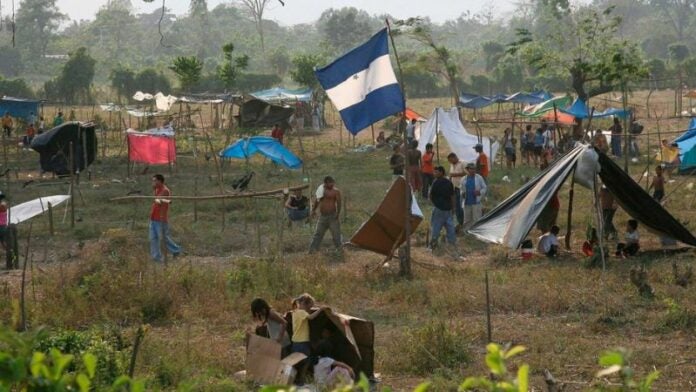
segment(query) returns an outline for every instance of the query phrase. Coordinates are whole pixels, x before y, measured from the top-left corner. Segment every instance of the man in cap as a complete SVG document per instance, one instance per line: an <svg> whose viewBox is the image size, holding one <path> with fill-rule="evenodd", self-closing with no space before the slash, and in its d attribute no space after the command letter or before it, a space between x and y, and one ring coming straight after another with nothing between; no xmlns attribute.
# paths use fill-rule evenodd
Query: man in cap
<svg viewBox="0 0 696 392"><path fill-rule="evenodd" d="M460 186L464 207L464 229L467 229L476 221L481 218L482 214L481 198L486 194L487 188L486 182L482 176L476 173L477 168L475 164L469 162L466 166L467 175L462 178Z"/></svg>

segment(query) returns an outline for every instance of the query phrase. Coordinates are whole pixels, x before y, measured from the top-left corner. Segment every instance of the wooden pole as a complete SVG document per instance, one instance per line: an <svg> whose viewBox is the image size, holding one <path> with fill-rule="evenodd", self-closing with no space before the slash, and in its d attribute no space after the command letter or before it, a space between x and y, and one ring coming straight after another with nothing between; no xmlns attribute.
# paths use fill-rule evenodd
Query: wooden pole
<svg viewBox="0 0 696 392"><path fill-rule="evenodd" d="M54 236L54 228L53 211L52 204L48 201L47 207L48 211L49 229L50 236Z"/></svg>
<svg viewBox="0 0 696 392"><path fill-rule="evenodd" d="M219 161L217 155L214 150L209 134L206 132L205 134L211 155L213 156L217 171L218 177L218 183L221 194L224 194L224 190L222 173ZM225 227L225 215L226 205L223 197L221 200L221 230L224 231ZM201 119L202 122L202 116Z"/></svg>
<svg viewBox="0 0 696 392"><path fill-rule="evenodd" d="M376 145L375 133L374 128L374 124L371 124L371 129L372 143L375 143Z"/></svg>
<svg viewBox="0 0 696 392"><path fill-rule="evenodd" d="M254 222L256 235L257 249L257 256L261 256L262 253L261 236L259 220L259 214L258 207L256 199L253 199L254 217Z"/></svg>
<svg viewBox="0 0 696 392"><path fill-rule="evenodd" d="M22 270L21 283L21 293L20 300L21 316L20 331L26 331L27 329L26 302L25 298L26 286L26 270L29 258L33 221L30 221L29 230L27 238L27 242L25 254L25 259Z"/></svg>
<svg viewBox="0 0 696 392"><path fill-rule="evenodd" d="M167 199L178 200L196 200L200 201L207 200L230 199L245 198L251 198L263 196L268 196L282 193L286 190L293 191L302 189L303 190L308 188L309 184L304 184L287 188L277 189L266 191L230 194L226 194L203 196L171 196ZM156 196L138 195L128 196L112 198L108 201L116 201L139 200L137 199L146 200L151 200L157 198Z"/></svg>
<svg viewBox="0 0 696 392"><path fill-rule="evenodd" d="M284 234L285 221L283 217L285 208L284 209L285 204L285 200L282 198L280 198L280 217L278 220L280 226L279 231L278 247L279 259L282 263L284 260L284 238L283 234Z"/></svg>
<svg viewBox="0 0 696 392"><path fill-rule="evenodd" d="M75 204L74 197L75 177L74 173L75 169L74 153L74 149L73 142L70 142L69 146L70 162L70 201L69 199L71 214L71 228L74 228L75 224Z"/></svg>
<svg viewBox="0 0 696 392"><path fill-rule="evenodd" d="M411 264L411 245L410 241L411 231L411 191L409 179L409 157L408 150L406 147L405 156L405 196L405 220L404 224L405 236L405 244L403 257L400 258L400 275L407 277L412 277ZM387 28L400 76L399 81L403 96L404 101L403 106L402 118L405 118L405 111L406 107L405 96L405 88L402 68L398 54L391 31L389 20L385 19ZM404 146L407 147L406 140L406 131L404 127L403 134Z"/></svg>
<svg viewBox="0 0 696 392"><path fill-rule="evenodd" d="M128 374L131 379L134 375L135 367L137 356L142 340L144 336L144 330L142 324L138 329L136 335L130 360Z"/></svg>
<svg viewBox="0 0 696 392"><path fill-rule="evenodd" d="M436 140L435 138L436 148L436 157L438 165L440 165L440 150L439 145L440 147L439 141L440 137L439 136L439 108L436 108L435 113L436 120L435 121L435 132Z"/></svg>
<svg viewBox="0 0 696 392"><path fill-rule="evenodd" d="M575 182L574 178L575 172L575 168L571 175L571 184L569 194L568 210L567 219L567 227L565 239L565 243L566 249L570 249L571 234L572 218L573 207L574 191L574 186Z"/></svg>
<svg viewBox="0 0 696 392"><path fill-rule="evenodd" d="M489 287L489 283L488 270L485 270L485 283L486 305L486 315L487 335L488 343L492 343L492 334L491 315L490 296Z"/></svg>

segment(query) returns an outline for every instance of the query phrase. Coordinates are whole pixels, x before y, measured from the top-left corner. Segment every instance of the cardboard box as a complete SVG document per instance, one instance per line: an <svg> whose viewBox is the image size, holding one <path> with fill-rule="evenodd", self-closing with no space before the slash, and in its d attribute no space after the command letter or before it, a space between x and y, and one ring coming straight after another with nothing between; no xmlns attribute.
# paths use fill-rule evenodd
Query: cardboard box
<svg viewBox="0 0 696 392"><path fill-rule="evenodd" d="M305 354L299 353L294 353L282 359L281 358L281 345L276 341L255 335L251 335L248 340L246 359L247 378L256 382L263 384L286 385L292 384L296 376L296 371L293 366L307 358Z"/></svg>

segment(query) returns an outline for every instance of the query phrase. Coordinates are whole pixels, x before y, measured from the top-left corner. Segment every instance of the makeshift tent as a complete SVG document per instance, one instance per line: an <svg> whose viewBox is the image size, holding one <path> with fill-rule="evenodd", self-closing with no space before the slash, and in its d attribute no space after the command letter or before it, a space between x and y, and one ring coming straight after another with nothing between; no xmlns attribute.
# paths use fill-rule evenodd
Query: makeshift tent
<svg viewBox="0 0 696 392"><path fill-rule="evenodd" d="M487 98L493 103L505 103L507 100L508 96L503 94L497 94Z"/></svg>
<svg viewBox="0 0 696 392"><path fill-rule="evenodd" d="M71 198L70 195L55 195L53 196L41 197L10 207L9 211L10 221L11 224L18 224L29 219L30 219L47 211L49 202L53 208L54 207Z"/></svg>
<svg viewBox="0 0 696 392"><path fill-rule="evenodd" d="M2 116L6 113L9 113L12 117L24 119L24 120L28 121L32 114L38 119L40 101L34 100L17 98L5 96L0 101L0 116Z"/></svg>
<svg viewBox="0 0 696 392"><path fill-rule="evenodd" d="M134 162L155 165L159 165L168 164L176 162L176 145L173 130L169 129L155 129L144 132L138 132L131 129L127 130L128 156L130 162Z"/></svg>
<svg viewBox="0 0 696 392"><path fill-rule="evenodd" d="M462 99L460 96L459 106L466 108L475 109L480 109L488 106L492 104L492 101L486 97L481 96L477 96L470 99Z"/></svg>
<svg viewBox="0 0 696 392"><path fill-rule="evenodd" d="M252 96L258 99L268 102L293 101L310 102L312 98L312 88L294 89L288 89L280 87L276 87L270 89L262 90L251 93Z"/></svg>
<svg viewBox="0 0 696 392"><path fill-rule="evenodd" d="M473 148L476 144L480 143L483 145L484 151L489 157L489 161L493 162L500 145L496 142L491 143L489 137L482 137L480 141L477 136L468 133L459 119L459 114L457 108L456 107L449 109L439 108L435 109L427 122L421 126L421 136L418 144L418 148L423 154L426 144L434 142L438 130L446 138L451 150L456 153L460 160L467 162L473 162L477 159L477 154Z"/></svg>
<svg viewBox="0 0 696 392"><path fill-rule="evenodd" d="M570 96L566 95L567 96L555 97L533 106L529 106L522 111L517 113L519 115L525 117L538 117L543 115L549 112L554 113L554 105L556 109L556 112L560 114L560 109L563 109L570 105L571 101L572 100Z"/></svg>
<svg viewBox="0 0 696 392"><path fill-rule="evenodd" d="M293 107L274 105L258 99L253 99L241 104L240 113L237 117L240 119L239 123L241 127L270 127L276 124L280 124L281 128L289 128L289 120L295 111Z"/></svg>
<svg viewBox="0 0 696 392"><path fill-rule="evenodd" d="M423 122L428 120L413 110L407 107L404 113L407 120L415 120L420 122L421 121Z"/></svg>
<svg viewBox="0 0 696 392"><path fill-rule="evenodd" d="M591 113L590 109L584 101L579 98L577 98L570 107L561 109L562 112L569 114L577 118L584 119L589 118ZM595 111L592 115L593 118L599 118L612 117L614 116L623 118L630 115L630 110L626 110L611 108L609 108L602 112L600 111Z"/></svg>
<svg viewBox="0 0 696 392"><path fill-rule="evenodd" d="M75 166L73 167L73 171L82 171L93 162L97 154L97 142L94 123L66 122L42 134L36 136L31 143L31 148L40 154L40 162L42 170L49 172L53 172L59 175L69 174L70 145L72 142Z"/></svg>
<svg viewBox="0 0 696 392"><path fill-rule="evenodd" d="M573 125L575 122L575 117L571 115L558 111L554 112L554 110L548 111L539 118L543 119L549 122L556 122L563 125Z"/></svg>
<svg viewBox="0 0 696 392"><path fill-rule="evenodd" d="M501 244L516 250L531 231L541 212L571 173L578 167L590 167L590 179L594 176L593 170L597 170L602 182L614 196L618 204L631 216L642 223L646 228L663 236L673 238L688 245L696 246L696 238L640 186L607 156L586 145L578 145L534 178L475 223L467 232L486 242ZM590 156L597 154L596 169L581 160L587 158L589 152ZM575 173L576 181L579 173Z"/></svg>
<svg viewBox="0 0 696 392"><path fill-rule="evenodd" d="M674 140L679 148L679 156L681 164L679 170L682 172L693 172L696 168L696 118L692 118L686 131Z"/></svg>
<svg viewBox="0 0 696 392"><path fill-rule="evenodd" d="M387 192L384 198L373 215L365 222L359 228L350 239L350 243L364 249L390 257L397 248L405 242L405 225L407 208L405 195L407 184L403 177L397 177ZM423 215L412 191L412 199L410 209L410 229L412 234L423 219Z"/></svg>
<svg viewBox="0 0 696 392"><path fill-rule="evenodd" d="M536 93L531 93L519 92L509 96L506 100L506 102L526 104L527 105L535 105L543 102L551 98L547 93L542 94L538 92Z"/></svg>
<svg viewBox="0 0 696 392"><path fill-rule="evenodd" d="M224 158L247 159L256 154L260 154L270 159L274 162L292 169L299 169L302 165L302 161L274 138L266 136L256 136L240 139L220 152L219 156Z"/></svg>

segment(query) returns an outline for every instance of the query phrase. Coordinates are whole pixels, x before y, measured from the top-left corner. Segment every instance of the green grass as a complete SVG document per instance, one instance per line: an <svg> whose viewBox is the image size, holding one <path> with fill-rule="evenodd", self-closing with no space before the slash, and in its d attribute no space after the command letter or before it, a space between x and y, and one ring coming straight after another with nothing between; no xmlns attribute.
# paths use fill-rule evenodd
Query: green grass
<svg viewBox="0 0 696 392"><path fill-rule="evenodd" d="M548 368L562 381L591 381L597 357L605 349L622 346L635 351L633 367L643 375L654 367L663 372L655 390L687 390L696 367L691 359L696 298L692 285L685 289L672 284L670 261L693 264L693 252L669 256L657 254L624 260L609 258L607 272L584 269L578 250L593 214L589 191L576 186L573 222L573 252L553 262L542 259L524 262L513 252L463 236L458 239L465 263L435 256L423 249L430 204L421 202L426 218L414 237L414 277L410 280L399 279L397 262L376 270L383 257L365 251L347 250L343 262L337 262L330 252L307 256L312 227L286 227L280 200L272 198L253 201L229 200L224 203L217 201L172 203L171 212L172 233L188 254L165 268L149 262L147 233L148 201L112 203L110 199L135 191L150 194L150 175L161 170L175 195L212 194L220 193L214 160L205 161L206 144L198 140L195 161L192 141L178 137L179 160L171 177L167 168L151 167L146 175L135 174L126 179L125 151L120 147L122 134L109 133L106 156L93 166L91 181L82 177L76 204L77 223L73 229L62 205L54 210L55 236L49 237L46 215L33 219L27 298L29 326L85 331L101 326L119 330L126 341L131 341L140 323L150 323L136 367L136 376L147 379L148 389L243 390L248 387L230 381L235 372L244 369L243 333L252 326L248 306L252 298L263 295L278 310L288 310L291 297L306 291L337 310L376 322L376 368L385 383L399 390L413 387L430 374L443 390L459 383L466 375L485 374L481 359L486 345L484 270L489 270L492 301L493 338L496 342L521 344L530 348L520 358L531 365L533 387L542 388L541 369ZM225 162L223 188L229 191L232 178L249 170L257 172L250 189L265 190L306 183L313 189L325 175L333 175L347 199L347 212L341 223L344 237L351 235L378 205L391 180L387 160L390 152L355 153L344 132L342 144L335 129L319 137L304 137L305 172L282 170L261 159ZM18 170L2 188L14 205L43 195L68 193L68 182L46 180L21 187L30 175L37 179L37 157L34 152L10 151L10 167ZM492 208L537 172L525 166L509 172L496 166L491 176L492 193L485 207ZM19 294L19 273L11 272L0 277L0 321L10 325L17 316L16 305ZM679 219L693 222L692 192L679 183L696 181L677 176L666 192L677 189L666 205ZM652 301L641 298L628 279L630 267L646 263L657 298ZM565 233L568 184L559 191L562 206L558 222ZM657 238L641 230L643 249L659 249ZM30 227L26 222L19 227L22 262ZM224 133L212 133L214 149L223 148ZM416 101L416 109L427 115L432 101ZM646 158L629 168L632 175L644 171ZM434 359L418 350L418 345L434 348ZM628 216L620 212L614 220L620 229ZM502 134L502 128L484 127L484 134ZM356 144L369 142L369 131L358 136ZM290 148L299 152L298 138L289 137ZM500 181L505 174L511 178L510 184ZM680 123L674 120L668 125L678 129Z"/></svg>

